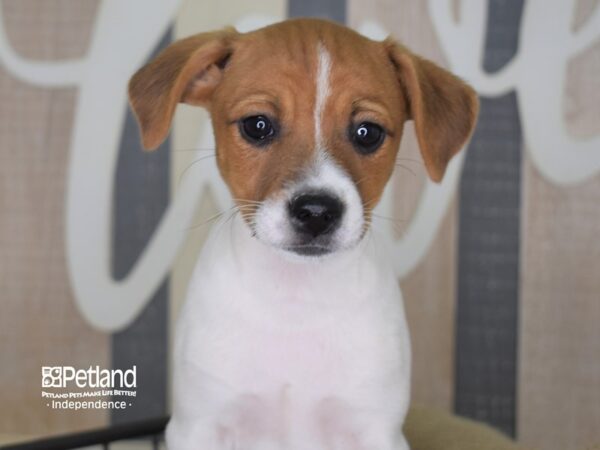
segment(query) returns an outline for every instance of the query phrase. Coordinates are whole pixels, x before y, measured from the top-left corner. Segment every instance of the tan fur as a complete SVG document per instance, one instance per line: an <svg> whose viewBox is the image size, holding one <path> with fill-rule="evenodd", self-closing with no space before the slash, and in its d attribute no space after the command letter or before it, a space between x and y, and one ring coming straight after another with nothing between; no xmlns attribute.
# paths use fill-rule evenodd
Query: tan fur
<svg viewBox="0 0 600 450"><path fill-rule="evenodd" d="M322 44L331 57L330 92L323 111L322 133L327 153L354 179L364 203L374 206L393 171L405 121L412 118L415 122L419 142L427 170L434 181L441 180L448 161L465 143L474 128L478 104L474 91L460 80L436 65L415 55L389 39L383 42L372 41L345 27L321 20L300 19L283 22L243 35L230 30L198 35L173 44L133 77L130 84L130 100L141 127L144 145L154 149L166 137L177 101L205 106L210 110L216 139L219 168L236 201L261 201L280 190L286 181L292 180L310 165L315 156L314 110L318 44ZM279 136L267 147L257 148L244 141L238 130L238 121L244 117L265 113L279 123ZM371 155L360 155L349 140L349 125L367 120L379 123L390 133L381 148Z"/></svg>
<svg viewBox="0 0 600 450"><path fill-rule="evenodd" d="M230 54L230 42L238 33L234 30L228 30L199 34L177 42L171 45L152 61L137 72L129 82L129 100L141 128L143 145L147 149L155 149L166 138L177 103L182 102L208 107L207 101L221 78L222 73L217 67L218 62Z"/></svg>
<svg viewBox="0 0 600 450"><path fill-rule="evenodd" d="M432 179L439 182L443 177L448 162L463 146L473 131L476 121L479 105L475 91L461 80L435 64L412 53L407 49L388 38L384 43L397 70L398 76L405 90L410 110L410 116L414 121L417 136L425 164Z"/></svg>

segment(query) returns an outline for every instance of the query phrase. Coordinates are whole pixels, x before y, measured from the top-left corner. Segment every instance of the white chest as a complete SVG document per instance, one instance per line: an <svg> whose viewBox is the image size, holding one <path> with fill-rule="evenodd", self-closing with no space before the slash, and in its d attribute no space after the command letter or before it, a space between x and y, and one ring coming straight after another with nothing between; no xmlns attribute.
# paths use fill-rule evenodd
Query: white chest
<svg viewBox="0 0 600 450"><path fill-rule="evenodd" d="M410 349L401 296L396 280L374 262L372 255L362 249L337 260L308 263L289 261L251 241L231 239L230 234L227 241L214 237L199 261L177 331L175 354L175 413L182 408L189 413L221 417L248 408L248 399L256 399L271 412L254 413L271 417L294 417L295 426L300 427L318 406L329 399L339 399L357 410L372 408L394 411L388 415L402 419L408 400Z"/></svg>

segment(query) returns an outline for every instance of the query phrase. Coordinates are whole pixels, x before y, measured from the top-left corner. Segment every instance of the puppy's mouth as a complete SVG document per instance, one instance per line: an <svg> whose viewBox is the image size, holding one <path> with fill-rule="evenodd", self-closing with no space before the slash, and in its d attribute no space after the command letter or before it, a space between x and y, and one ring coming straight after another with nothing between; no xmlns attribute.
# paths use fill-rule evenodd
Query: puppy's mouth
<svg viewBox="0 0 600 450"><path fill-rule="evenodd" d="M296 247L288 250L302 256L322 256L331 253L332 251L331 249L326 247L321 246L307 245Z"/></svg>
<svg viewBox="0 0 600 450"><path fill-rule="evenodd" d="M301 256L314 257L322 256L333 253L336 251L335 245L327 244L310 243L293 244L283 248L285 250L289 252L294 253Z"/></svg>

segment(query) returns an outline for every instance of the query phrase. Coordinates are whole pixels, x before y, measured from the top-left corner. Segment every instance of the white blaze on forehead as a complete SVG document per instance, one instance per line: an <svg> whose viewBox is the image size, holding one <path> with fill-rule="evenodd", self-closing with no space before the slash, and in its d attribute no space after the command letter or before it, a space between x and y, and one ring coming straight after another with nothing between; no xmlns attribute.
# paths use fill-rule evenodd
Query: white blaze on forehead
<svg viewBox="0 0 600 450"><path fill-rule="evenodd" d="M323 112L330 90L330 85L329 81L331 66L331 57L324 45L320 42L317 47L317 59L318 63L316 75L316 91L314 113L315 145L318 152L319 153L324 150L324 146L322 134L322 124Z"/></svg>

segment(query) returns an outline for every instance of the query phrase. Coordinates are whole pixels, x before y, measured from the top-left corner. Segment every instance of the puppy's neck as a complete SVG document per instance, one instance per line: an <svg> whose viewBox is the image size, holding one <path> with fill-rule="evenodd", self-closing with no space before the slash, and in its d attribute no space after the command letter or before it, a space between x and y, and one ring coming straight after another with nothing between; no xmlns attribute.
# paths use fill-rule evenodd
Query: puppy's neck
<svg viewBox="0 0 600 450"><path fill-rule="evenodd" d="M317 326L327 320L357 311L378 309L390 297L389 290L397 288L396 284L384 257L384 249L377 245L377 241L368 236L357 246L350 250L334 253L326 257L308 258L293 257L264 243L253 237L250 229L240 216L215 225L199 261L191 292L201 290L208 292L213 306L270 328L283 326L298 328ZM193 293L190 298L197 298Z"/></svg>

